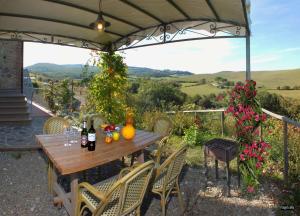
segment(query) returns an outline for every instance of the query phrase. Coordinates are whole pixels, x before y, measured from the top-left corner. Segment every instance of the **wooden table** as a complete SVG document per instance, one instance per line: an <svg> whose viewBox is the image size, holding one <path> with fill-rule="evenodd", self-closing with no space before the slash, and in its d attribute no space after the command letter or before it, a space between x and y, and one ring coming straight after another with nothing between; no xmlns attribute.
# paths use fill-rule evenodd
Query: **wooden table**
<svg viewBox="0 0 300 216"><path fill-rule="evenodd" d="M49 159L49 165L48 176L50 180L49 184L55 195L56 195L55 200L63 203L70 216L75 216L76 206L77 202L78 172L86 170L116 160L133 153L139 153L137 158L139 162L144 162L144 158L143 149L161 138L161 136L155 133L138 130L137 129L135 139L128 141L123 139L123 138L110 144L106 144L104 141L104 134L99 131L97 133L96 147L95 151L89 151L80 147L80 141L77 143L70 146L63 146L67 138L63 135L36 135L37 142L42 148ZM71 192L67 194L64 190L57 182L57 175L55 169L62 175L71 175Z"/></svg>

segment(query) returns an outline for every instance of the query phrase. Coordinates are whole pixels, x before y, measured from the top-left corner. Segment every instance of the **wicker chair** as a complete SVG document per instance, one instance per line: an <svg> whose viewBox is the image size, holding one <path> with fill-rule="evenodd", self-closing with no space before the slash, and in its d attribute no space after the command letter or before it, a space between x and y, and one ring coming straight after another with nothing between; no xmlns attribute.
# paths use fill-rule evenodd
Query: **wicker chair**
<svg viewBox="0 0 300 216"><path fill-rule="evenodd" d="M159 134L164 137L169 135L171 133L173 125L171 120L167 117L158 117L155 121L153 128L153 130L154 132Z"/></svg>
<svg viewBox="0 0 300 216"><path fill-rule="evenodd" d="M60 117L50 117L44 124L43 129L43 133L46 134L62 134L64 133L64 129L70 126L69 122L65 119ZM48 189L51 194L53 191L53 185L52 183L53 175L52 173L54 169L53 164L48 159Z"/></svg>
<svg viewBox="0 0 300 216"><path fill-rule="evenodd" d="M77 215L82 215L85 209L89 209L93 216L98 216L102 215L113 216L113 215L120 216L127 215L131 213L136 213L136 215L140 215L140 207L141 205L152 175L154 166L154 161L149 161L132 168L126 168L121 171L118 177L114 177L107 181L101 182L93 186L85 182L80 184L79 185L79 200L77 212Z"/></svg>
<svg viewBox="0 0 300 216"><path fill-rule="evenodd" d="M162 155L163 157L164 155L165 150L169 137L170 136L166 136L164 137L159 141L157 149L152 151L150 154L150 157L155 161L156 165L156 166L161 164Z"/></svg>
<svg viewBox="0 0 300 216"><path fill-rule="evenodd" d="M65 128L70 126L69 122L65 119L60 117L50 117L44 124L43 129L43 133L46 134L63 134Z"/></svg>
<svg viewBox="0 0 300 216"><path fill-rule="evenodd" d="M87 127L89 128L91 124L92 119L94 122L94 124L93 125L95 129L100 127L101 125L106 123L107 121L103 115L99 114L94 114L90 115L87 119Z"/></svg>
<svg viewBox="0 0 300 216"><path fill-rule="evenodd" d="M187 149L187 147L185 146L175 152L167 158L167 160L163 162L161 166L157 168L156 172L156 176L154 182L152 190L153 193L158 194L161 198L162 215L165 216L166 214L166 208L168 197L169 197L171 193L176 193L178 196L180 206L182 213L184 209L184 205L182 195L180 191L179 182L179 176L185 162L185 157Z"/></svg>
<svg viewBox="0 0 300 216"><path fill-rule="evenodd" d="M169 136L172 130L173 125L171 120L167 117L159 117L155 119L155 122L152 128L154 133L160 134L163 138L161 141L154 143L158 146L156 150L155 147L151 146L146 148L145 149L153 160L158 161L160 162L162 153L167 142L168 138L164 138ZM132 154L131 157L130 166L132 166L136 157L135 154ZM156 157L159 156L158 158Z"/></svg>

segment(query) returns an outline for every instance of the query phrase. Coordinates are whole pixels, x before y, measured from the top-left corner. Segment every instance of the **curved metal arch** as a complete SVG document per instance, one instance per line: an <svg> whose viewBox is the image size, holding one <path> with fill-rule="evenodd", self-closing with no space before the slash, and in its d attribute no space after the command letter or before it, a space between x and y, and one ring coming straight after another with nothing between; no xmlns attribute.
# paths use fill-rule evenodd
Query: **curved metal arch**
<svg viewBox="0 0 300 216"><path fill-rule="evenodd" d="M199 21L208 22L220 23L229 24L238 27L247 27L244 25L240 25L239 23L235 23L230 21L221 20L220 22L214 19L208 19L205 18L201 19L192 19L186 20L188 19L174 21L172 22L156 25L149 27L143 30L144 31L146 31L154 28L158 28L165 25L171 25L176 23L185 22ZM142 31L138 30L124 36L125 37L120 38L113 42L113 44L116 44L121 41Z"/></svg>
<svg viewBox="0 0 300 216"><path fill-rule="evenodd" d="M76 23L65 21L50 18L34 16L30 15L17 14L11 13L2 13L1 11L0 16L14 17L19 18L32 19L36 20L47 21L57 23L64 24L81 28L87 29L93 31L94 31L91 27L83 25ZM106 30L104 31L110 34L115 35L119 37L124 37L124 35L114 32Z"/></svg>
<svg viewBox="0 0 300 216"><path fill-rule="evenodd" d="M164 20L163 22L161 19L147 11L148 10L143 9L135 4L131 2L130 2L127 0L119 0L123 3L135 9L135 10L139 10L138 11L143 13L144 14L157 21L161 24L164 24Z"/></svg>
<svg viewBox="0 0 300 216"><path fill-rule="evenodd" d="M249 24L247 9L246 8L246 1L248 0L241 0L243 8L244 13L244 17L246 22L247 35L250 35L251 33L249 26L250 22Z"/></svg>
<svg viewBox="0 0 300 216"><path fill-rule="evenodd" d="M117 49L117 51L121 51L131 49L144 47L158 45L173 43L181 42L192 41L201 40L218 39L223 39L240 38L246 38L246 36L220 36L216 37L199 37L195 38L183 39L173 41L169 41L153 43L149 44L133 46L134 47L129 47Z"/></svg>
<svg viewBox="0 0 300 216"><path fill-rule="evenodd" d="M92 10L92 9L77 5L69 2L65 2L60 0L43 0L46 1L62 5L74 8L84 11L92 13L96 15L100 14L99 13L98 11ZM141 30L144 28L136 24L126 20L119 17L117 17L106 12L102 11L102 13L103 15L115 20L122 22L126 24L134 27Z"/></svg>
<svg viewBox="0 0 300 216"><path fill-rule="evenodd" d="M191 19L189 15L178 5L172 0L167 0L174 8L186 18L189 19Z"/></svg>
<svg viewBox="0 0 300 216"><path fill-rule="evenodd" d="M4 32L0 34L0 39L1 37L1 35L10 34L20 35L24 34L26 36L31 37L37 39L35 40L26 40L22 39L22 41L30 42L34 42L52 44L62 45L66 46L77 47L79 46L74 46L67 43L68 42L58 43L53 43L54 38L53 37L65 38L66 39L71 39L78 42L81 42L82 44L81 48L91 48L85 45L90 44L98 48L99 50L104 48L106 45L107 44L96 43L92 41L76 37L60 35L58 34L50 34L37 32L27 31L21 31L13 30L15 31L10 30L0 29L0 32ZM44 40L31 35L32 34L36 35L52 37L52 40L50 41ZM13 39L11 36L11 39L20 40L16 35ZM69 41L69 43L71 42L73 41Z"/></svg>
<svg viewBox="0 0 300 216"><path fill-rule="evenodd" d="M217 12L212 4L210 0L206 0L206 2L212 12L216 18L216 20L220 22L220 18Z"/></svg>

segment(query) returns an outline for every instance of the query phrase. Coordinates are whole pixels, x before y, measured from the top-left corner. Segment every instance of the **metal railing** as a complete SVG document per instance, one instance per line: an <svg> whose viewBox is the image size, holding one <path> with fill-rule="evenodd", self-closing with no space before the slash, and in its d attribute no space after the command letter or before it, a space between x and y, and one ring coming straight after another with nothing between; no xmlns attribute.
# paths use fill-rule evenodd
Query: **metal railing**
<svg viewBox="0 0 300 216"><path fill-rule="evenodd" d="M287 185L288 181L289 165L289 160L288 139L288 124L292 125L298 128L300 128L300 122L295 121L285 116L284 116L277 114L265 109L262 109L263 112L268 115L272 117L282 121L283 127L283 144L284 150L283 154L284 158L284 181ZM225 125L224 126L225 114L225 110L226 109L222 108L221 109L199 110L177 111L183 113L194 113L195 116L199 113L221 112L220 118L221 124L221 130L222 136L224 135ZM174 111L170 111L165 113L169 114L176 114L176 112ZM260 135L262 139L262 135L263 137L262 127L261 127Z"/></svg>
<svg viewBox="0 0 300 216"><path fill-rule="evenodd" d="M26 69L24 69L23 74L23 92L26 98L28 104L29 102L30 106L30 113L32 113L32 107L33 107L32 103L34 91L31 79L29 73L30 72Z"/></svg>

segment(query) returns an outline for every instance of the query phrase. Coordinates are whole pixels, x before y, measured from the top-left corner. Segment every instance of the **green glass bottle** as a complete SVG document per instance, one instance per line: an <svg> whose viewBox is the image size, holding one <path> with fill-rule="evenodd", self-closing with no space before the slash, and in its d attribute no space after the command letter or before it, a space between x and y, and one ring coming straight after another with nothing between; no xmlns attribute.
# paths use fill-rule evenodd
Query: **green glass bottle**
<svg viewBox="0 0 300 216"><path fill-rule="evenodd" d="M91 122L91 126L89 130L88 131L88 149L89 151L93 151L95 150L96 140L96 132L93 125L93 119Z"/></svg>

